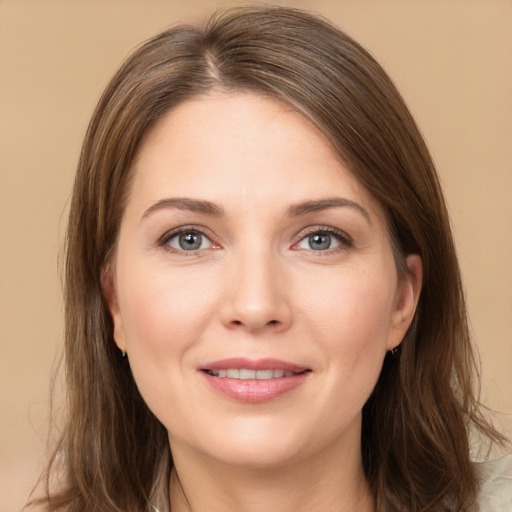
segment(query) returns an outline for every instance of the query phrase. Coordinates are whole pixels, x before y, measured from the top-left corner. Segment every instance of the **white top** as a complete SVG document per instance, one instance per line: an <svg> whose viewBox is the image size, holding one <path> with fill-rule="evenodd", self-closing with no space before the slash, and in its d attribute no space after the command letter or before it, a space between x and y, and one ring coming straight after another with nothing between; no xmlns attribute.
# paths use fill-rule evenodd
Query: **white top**
<svg viewBox="0 0 512 512"><path fill-rule="evenodd" d="M478 502L478 506L474 512L512 512L512 454L509 454L497 460L477 464L479 472L482 478L482 485L480 491Z"/></svg>

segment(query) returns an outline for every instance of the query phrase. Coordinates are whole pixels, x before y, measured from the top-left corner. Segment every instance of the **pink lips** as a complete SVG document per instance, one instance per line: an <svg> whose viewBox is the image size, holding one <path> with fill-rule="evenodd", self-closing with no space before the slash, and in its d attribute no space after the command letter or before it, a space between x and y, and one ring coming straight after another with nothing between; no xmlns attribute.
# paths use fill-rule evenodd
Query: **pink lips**
<svg viewBox="0 0 512 512"><path fill-rule="evenodd" d="M251 360L243 358L233 358L212 362L201 368L202 374L214 390L238 401L250 403L260 403L274 399L300 386L307 378L310 373L309 369L287 362L275 359L267 359ZM247 379L233 378L229 375L221 377L214 374L223 374L222 370L251 370L258 372L258 376L267 375L273 370L277 378L251 378Z"/></svg>

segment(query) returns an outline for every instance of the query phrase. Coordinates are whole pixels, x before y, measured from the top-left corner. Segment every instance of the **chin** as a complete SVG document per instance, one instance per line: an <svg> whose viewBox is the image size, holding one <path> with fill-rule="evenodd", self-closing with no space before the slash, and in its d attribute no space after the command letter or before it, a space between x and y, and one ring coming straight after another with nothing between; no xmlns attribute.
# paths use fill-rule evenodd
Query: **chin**
<svg viewBox="0 0 512 512"><path fill-rule="evenodd" d="M223 448L219 453L211 454L215 459L219 463L248 470L267 470L282 467L292 463L306 459L307 457L298 446L294 446L288 443L276 447L275 443L260 443L253 441L252 442L231 444Z"/></svg>
<svg viewBox="0 0 512 512"><path fill-rule="evenodd" d="M189 447L200 452L206 457L221 464L248 470L270 469L310 461L317 457L322 457L335 447L343 449L345 444L349 451L355 447L359 451L360 417L356 416L350 420L330 424L326 421L310 421L302 411L301 418L269 416L233 419L228 423L223 425L216 422L210 425L209 433L204 432L200 440L195 441L189 438Z"/></svg>

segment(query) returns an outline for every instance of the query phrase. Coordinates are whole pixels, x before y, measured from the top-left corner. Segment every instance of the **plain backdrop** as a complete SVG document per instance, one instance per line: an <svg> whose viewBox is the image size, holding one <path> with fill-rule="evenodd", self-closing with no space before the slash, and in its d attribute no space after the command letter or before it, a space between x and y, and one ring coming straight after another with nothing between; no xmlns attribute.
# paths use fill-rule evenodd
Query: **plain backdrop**
<svg viewBox="0 0 512 512"><path fill-rule="evenodd" d="M200 21L224 1L183 1L113 0L91 1L0 0L0 483L0 512L19 511L45 460L49 412L50 376L61 350L63 328L61 288L58 263L71 187L82 138L96 101L113 72L138 43L178 20ZM512 429L512 1L465 0L309 1L279 2L316 11L326 15L369 49L389 72L408 103L430 147L446 192L467 293L474 339L481 353L484 403L503 413L495 421L510 434Z"/></svg>

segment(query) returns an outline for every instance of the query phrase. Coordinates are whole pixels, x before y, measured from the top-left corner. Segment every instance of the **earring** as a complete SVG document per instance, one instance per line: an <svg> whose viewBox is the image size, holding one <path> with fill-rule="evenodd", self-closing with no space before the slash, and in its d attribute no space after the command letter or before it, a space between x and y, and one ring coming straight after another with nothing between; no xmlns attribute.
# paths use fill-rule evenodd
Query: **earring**
<svg viewBox="0 0 512 512"><path fill-rule="evenodd" d="M124 349L120 349L121 353L121 356L124 360L127 356L127 354L125 350Z"/></svg>
<svg viewBox="0 0 512 512"><path fill-rule="evenodd" d="M399 345L390 350L389 353L393 362L399 362L401 354L401 344L399 344Z"/></svg>

